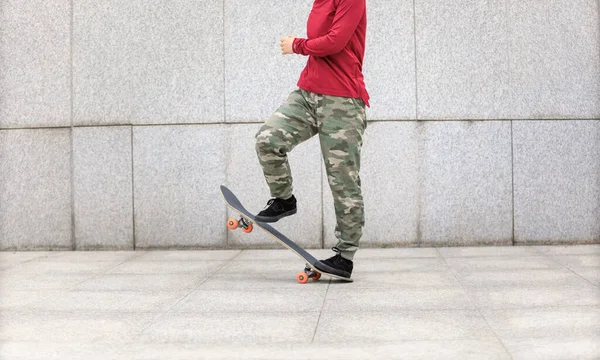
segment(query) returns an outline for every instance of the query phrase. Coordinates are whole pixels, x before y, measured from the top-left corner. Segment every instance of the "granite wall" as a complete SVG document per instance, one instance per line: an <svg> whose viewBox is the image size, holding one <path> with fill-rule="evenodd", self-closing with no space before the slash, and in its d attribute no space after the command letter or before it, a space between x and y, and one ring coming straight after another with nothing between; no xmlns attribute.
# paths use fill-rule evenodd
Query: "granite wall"
<svg viewBox="0 0 600 360"><path fill-rule="evenodd" d="M224 225L229 214L217 188L226 183L252 211L262 209L269 197L254 150L253 138L260 125L293 90L306 57L280 55L278 40L289 34L305 37L305 22L313 0L180 0L32 1L0 0L0 249L250 248L279 246L263 233L229 232ZM368 38L364 72L372 100L364 146L362 177L367 214L362 246L427 246L500 244L507 245L585 243L600 242L600 9L599 0L500 0L412 1L368 0ZM290 156L300 213L275 225L303 245L316 248L333 246L334 213L316 137L297 147Z"/></svg>

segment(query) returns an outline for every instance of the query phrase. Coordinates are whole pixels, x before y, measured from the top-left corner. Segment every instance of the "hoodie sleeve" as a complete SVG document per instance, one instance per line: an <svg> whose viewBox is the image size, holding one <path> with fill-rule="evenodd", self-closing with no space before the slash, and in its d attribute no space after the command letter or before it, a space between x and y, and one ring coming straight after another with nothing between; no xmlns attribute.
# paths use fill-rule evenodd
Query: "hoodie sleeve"
<svg viewBox="0 0 600 360"><path fill-rule="evenodd" d="M326 35L313 39L295 38L293 45L293 50L295 53L307 56L309 55L322 57L334 54L340 52L346 45L355 31L366 10L366 4L365 0L341 0L336 11L332 24Z"/></svg>

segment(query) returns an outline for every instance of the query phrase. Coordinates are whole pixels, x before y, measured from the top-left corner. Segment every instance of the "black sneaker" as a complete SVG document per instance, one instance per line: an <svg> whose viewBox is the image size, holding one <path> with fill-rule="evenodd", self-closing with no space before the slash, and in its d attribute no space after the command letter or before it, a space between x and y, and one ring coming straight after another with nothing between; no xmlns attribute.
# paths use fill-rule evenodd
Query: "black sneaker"
<svg viewBox="0 0 600 360"><path fill-rule="evenodd" d="M325 260L322 260L317 263L315 267L323 271L346 278L350 278L353 268L353 261L345 259L341 255L340 250L333 246L332 250L338 253L334 256Z"/></svg>
<svg viewBox="0 0 600 360"><path fill-rule="evenodd" d="M285 200L278 198L270 199L267 204L267 207L256 216L255 217L256 221L265 222L275 222L284 217L296 214L297 210L296 203L296 199L293 195L290 199Z"/></svg>

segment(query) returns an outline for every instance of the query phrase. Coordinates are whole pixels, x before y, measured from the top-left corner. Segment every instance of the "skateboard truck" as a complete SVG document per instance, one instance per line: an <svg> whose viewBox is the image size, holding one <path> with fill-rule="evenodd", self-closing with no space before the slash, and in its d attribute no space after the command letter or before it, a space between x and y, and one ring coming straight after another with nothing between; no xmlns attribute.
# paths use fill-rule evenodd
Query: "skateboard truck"
<svg viewBox="0 0 600 360"><path fill-rule="evenodd" d="M321 278L321 273L315 270L307 265L304 270L304 271L298 273L296 277L296 280L300 283L304 284L305 283L309 281L307 280L311 278L315 281L319 280L320 276Z"/></svg>
<svg viewBox="0 0 600 360"><path fill-rule="evenodd" d="M253 228L252 222L248 221L244 217L240 217L239 221L234 218L230 218L227 223L227 227L232 230L241 227L243 232L248 233L252 232Z"/></svg>

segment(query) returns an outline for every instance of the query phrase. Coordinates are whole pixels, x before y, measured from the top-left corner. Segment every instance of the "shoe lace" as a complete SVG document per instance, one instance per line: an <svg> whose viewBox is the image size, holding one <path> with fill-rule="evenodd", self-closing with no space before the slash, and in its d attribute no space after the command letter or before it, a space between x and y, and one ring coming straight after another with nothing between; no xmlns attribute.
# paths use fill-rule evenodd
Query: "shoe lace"
<svg viewBox="0 0 600 360"><path fill-rule="evenodd" d="M268 199L267 206L266 204L265 209L269 207L269 206L277 199L273 198L269 200Z"/></svg>

